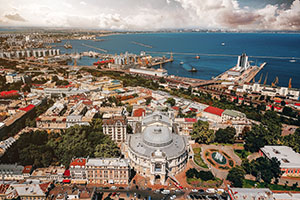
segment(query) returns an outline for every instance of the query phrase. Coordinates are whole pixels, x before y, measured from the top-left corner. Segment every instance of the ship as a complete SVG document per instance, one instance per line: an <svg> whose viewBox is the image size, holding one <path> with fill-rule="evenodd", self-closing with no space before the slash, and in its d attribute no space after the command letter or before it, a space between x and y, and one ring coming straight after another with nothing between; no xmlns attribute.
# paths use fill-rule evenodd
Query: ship
<svg viewBox="0 0 300 200"><path fill-rule="evenodd" d="M199 59L200 59L200 56L198 55L194 58Z"/></svg>
<svg viewBox="0 0 300 200"><path fill-rule="evenodd" d="M185 63L182 61L181 60L180 65L183 65Z"/></svg>
<svg viewBox="0 0 300 200"><path fill-rule="evenodd" d="M197 72L197 69L194 67L193 67L188 71L191 72Z"/></svg>
<svg viewBox="0 0 300 200"><path fill-rule="evenodd" d="M225 46L225 43L223 42L220 44L223 46Z"/></svg>
<svg viewBox="0 0 300 200"><path fill-rule="evenodd" d="M68 49L72 49L72 45L68 42L67 41L64 45L64 48Z"/></svg>

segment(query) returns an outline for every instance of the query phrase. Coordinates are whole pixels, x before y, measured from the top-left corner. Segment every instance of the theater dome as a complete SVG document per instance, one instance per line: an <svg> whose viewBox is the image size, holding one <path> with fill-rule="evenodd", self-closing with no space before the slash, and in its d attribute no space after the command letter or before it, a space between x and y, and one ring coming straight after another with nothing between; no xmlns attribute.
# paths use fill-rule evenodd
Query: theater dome
<svg viewBox="0 0 300 200"><path fill-rule="evenodd" d="M157 147L161 147L166 146L172 143L173 139L169 129L167 127L163 126L149 126L144 129L143 135L143 139L144 143L150 146Z"/></svg>

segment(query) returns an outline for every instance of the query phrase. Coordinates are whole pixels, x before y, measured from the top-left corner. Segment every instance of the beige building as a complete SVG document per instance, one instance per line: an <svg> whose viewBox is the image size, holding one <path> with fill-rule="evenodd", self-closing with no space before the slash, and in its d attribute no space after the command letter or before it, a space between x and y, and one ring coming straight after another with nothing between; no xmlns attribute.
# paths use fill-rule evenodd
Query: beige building
<svg viewBox="0 0 300 200"><path fill-rule="evenodd" d="M127 159L113 158L92 158L87 160L86 165L86 170L88 182L90 184L128 184L129 178L129 166L128 161Z"/></svg>
<svg viewBox="0 0 300 200"><path fill-rule="evenodd" d="M114 142L122 142L126 141L127 135L127 120L125 116L111 116L110 118L104 119L103 120L103 133L110 136Z"/></svg>
<svg viewBox="0 0 300 200"><path fill-rule="evenodd" d="M154 113L143 118L141 133L137 133L129 136L127 141L123 149L125 156L129 158L131 167L135 169L140 175L150 178L151 184L159 183L164 185L168 177L172 177L177 174L185 168L188 159L189 147L188 139L184 136L172 133L173 123L169 116L159 112L154 112Z"/></svg>
<svg viewBox="0 0 300 200"><path fill-rule="evenodd" d="M0 200L9 199L32 200L44 200L46 199L46 195L45 193L48 189L49 184L48 183L46 184L18 184L4 185L0 185Z"/></svg>

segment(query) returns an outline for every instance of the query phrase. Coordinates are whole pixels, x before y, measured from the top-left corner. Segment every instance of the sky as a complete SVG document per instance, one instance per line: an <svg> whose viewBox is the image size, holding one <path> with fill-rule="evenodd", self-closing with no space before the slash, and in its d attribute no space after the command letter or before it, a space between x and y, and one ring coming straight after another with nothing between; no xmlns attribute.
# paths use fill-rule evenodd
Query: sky
<svg viewBox="0 0 300 200"><path fill-rule="evenodd" d="M0 26L45 27L84 28L88 28L108 30L136 30L145 31L152 30L193 28L202 29L252 30L285 30L300 31L300 0L0 0Z"/></svg>

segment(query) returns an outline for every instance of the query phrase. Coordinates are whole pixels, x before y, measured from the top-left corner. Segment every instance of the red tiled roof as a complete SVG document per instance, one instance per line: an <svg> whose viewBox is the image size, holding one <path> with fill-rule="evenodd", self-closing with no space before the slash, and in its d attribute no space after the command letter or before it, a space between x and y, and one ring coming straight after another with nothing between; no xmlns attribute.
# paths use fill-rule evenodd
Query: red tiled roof
<svg viewBox="0 0 300 200"><path fill-rule="evenodd" d="M40 187L43 192L47 192L48 188L51 183L43 183L38 185L40 186Z"/></svg>
<svg viewBox="0 0 300 200"><path fill-rule="evenodd" d="M3 96L8 96L19 95L17 90L11 90L9 91L4 91L0 92L0 96L5 97Z"/></svg>
<svg viewBox="0 0 300 200"><path fill-rule="evenodd" d="M145 109L141 108L134 110L133 115L133 117L140 117L144 115L145 115Z"/></svg>
<svg viewBox="0 0 300 200"><path fill-rule="evenodd" d="M194 108L191 107L190 109L189 107L190 111L195 112L199 111L198 110Z"/></svg>
<svg viewBox="0 0 300 200"><path fill-rule="evenodd" d="M120 122L124 125L126 122L125 117L121 116L114 116L108 119L103 119L103 125L113 125L117 122L119 121Z"/></svg>
<svg viewBox="0 0 300 200"><path fill-rule="evenodd" d="M5 194L6 190L8 189L10 185L8 184L1 184L0 187L0 194Z"/></svg>
<svg viewBox="0 0 300 200"><path fill-rule="evenodd" d="M23 108L19 108L19 110L22 110L27 112L31 110L35 107L33 104L28 105L27 107Z"/></svg>
<svg viewBox="0 0 300 200"><path fill-rule="evenodd" d="M28 165L26 166L25 166L22 173L24 174L25 172L27 174L31 172L33 167L32 165Z"/></svg>
<svg viewBox="0 0 300 200"><path fill-rule="evenodd" d="M216 115L221 116L224 111L225 110L214 107L210 106L206 108L205 107L204 112L206 112Z"/></svg>
<svg viewBox="0 0 300 200"><path fill-rule="evenodd" d="M193 123L197 122L197 119L193 118L185 118L185 122L193 122Z"/></svg>
<svg viewBox="0 0 300 200"><path fill-rule="evenodd" d="M70 166L85 166L86 162L86 159L84 158L75 158L77 159L73 159L70 164Z"/></svg>
<svg viewBox="0 0 300 200"><path fill-rule="evenodd" d="M173 106L172 109L177 110L179 110L179 107L175 106Z"/></svg>
<svg viewBox="0 0 300 200"><path fill-rule="evenodd" d="M65 177L70 177L70 170L65 170L64 174L62 175Z"/></svg>

